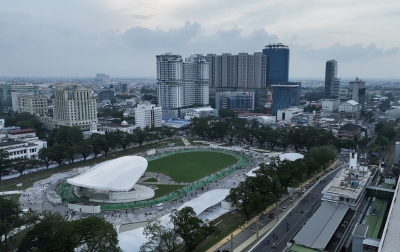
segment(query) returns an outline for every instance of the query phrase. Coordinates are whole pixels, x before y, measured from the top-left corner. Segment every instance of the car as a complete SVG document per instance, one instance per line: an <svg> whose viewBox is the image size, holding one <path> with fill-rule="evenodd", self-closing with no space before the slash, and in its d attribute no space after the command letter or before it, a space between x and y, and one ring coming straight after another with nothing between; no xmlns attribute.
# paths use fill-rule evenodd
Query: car
<svg viewBox="0 0 400 252"><path fill-rule="evenodd" d="M311 185L308 183L307 182L306 187L309 187Z"/></svg>
<svg viewBox="0 0 400 252"><path fill-rule="evenodd" d="M281 207L284 209L285 209L288 207L286 206Z"/></svg>
<svg viewBox="0 0 400 252"><path fill-rule="evenodd" d="M276 246L276 244L274 242L272 245L272 248L275 248Z"/></svg>
<svg viewBox="0 0 400 252"><path fill-rule="evenodd" d="M274 213L270 213L269 216L269 218L273 218L275 214Z"/></svg>

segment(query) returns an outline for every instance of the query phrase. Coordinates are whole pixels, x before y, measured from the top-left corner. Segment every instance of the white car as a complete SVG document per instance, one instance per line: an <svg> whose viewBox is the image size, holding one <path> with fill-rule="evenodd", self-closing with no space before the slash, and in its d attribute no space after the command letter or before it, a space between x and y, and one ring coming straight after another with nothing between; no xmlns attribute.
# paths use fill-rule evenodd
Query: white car
<svg viewBox="0 0 400 252"><path fill-rule="evenodd" d="M285 209L288 207L286 206L281 207L284 209Z"/></svg>

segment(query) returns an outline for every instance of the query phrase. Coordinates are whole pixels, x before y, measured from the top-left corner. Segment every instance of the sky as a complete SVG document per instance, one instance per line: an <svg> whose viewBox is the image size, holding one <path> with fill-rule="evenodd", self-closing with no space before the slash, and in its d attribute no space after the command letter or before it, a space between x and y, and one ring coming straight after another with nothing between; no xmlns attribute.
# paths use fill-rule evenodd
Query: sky
<svg viewBox="0 0 400 252"><path fill-rule="evenodd" d="M33 0L0 0L0 77L94 77L96 73L105 73L115 77L142 78L156 78L156 55L168 52L179 54L184 58L193 54L222 53L259 52L267 45L273 43L282 43L290 47L290 63L289 78L324 78L326 61L332 59L338 60L338 77L347 78L375 78L400 79L400 0L394 0L247 0L71 0L65 1Z"/></svg>

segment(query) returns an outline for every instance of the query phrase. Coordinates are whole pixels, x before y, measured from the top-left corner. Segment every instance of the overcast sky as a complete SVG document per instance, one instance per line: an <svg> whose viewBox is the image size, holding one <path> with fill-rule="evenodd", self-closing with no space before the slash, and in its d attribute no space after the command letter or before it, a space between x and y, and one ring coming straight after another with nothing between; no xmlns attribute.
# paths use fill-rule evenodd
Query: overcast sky
<svg viewBox="0 0 400 252"><path fill-rule="evenodd" d="M232 53L261 51L267 44L281 42L290 47L290 78L324 78L325 62L330 59L336 59L338 63L338 77L347 78L359 77L365 80L369 78L400 78L400 0L394 0L244 0L67 0L61 1L39 0L0 0L0 76L35 77L94 77L96 73L105 73L115 77L155 77L155 55L170 52L187 57L191 54L202 53Z"/></svg>

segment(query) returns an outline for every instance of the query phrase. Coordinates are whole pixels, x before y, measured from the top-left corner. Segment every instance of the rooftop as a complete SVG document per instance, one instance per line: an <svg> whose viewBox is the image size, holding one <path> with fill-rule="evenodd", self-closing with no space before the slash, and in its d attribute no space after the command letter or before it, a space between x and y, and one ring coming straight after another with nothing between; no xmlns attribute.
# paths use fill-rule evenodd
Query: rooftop
<svg viewBox="0 0 400 252"><path fill-rule="evenodd" d="M31 128L27 129L13 130L12 130L8 132L9 134L14 135L20 134L31 133L36 133L36 130Z"/></svg>
<svg viewBox="0 0 400 252"><path fill-rule="evenodd" d="M27 142L17 141L7 141L9 142L4 142L0 143L0 147L12 146L13 145L20 144L24 144Z"/></svg>
<svg viewBox="0 0 400 252"><path fill-rule="evenodd" d="M363 166L359 166L358 169L352 169L348 168L344 169L323 189L322 193L337 194L335 195L345 196L349 198L357 199L362 191L364 190L371 176L371 172L368 168Z"/></svg>
<svg viewBox="0 0 400 252"><path fill-rule="evenodd" d="M355 131L361 129L361 126L350 123L348 123L338 129L341 131Z"/></svg>
<svg viewBox="0 0 400 252"><path fill-rule="evenodd" d="M138 156L125 156L101 163L90 169L84 173L73 178L67 179L67 183L77 186L102 190L121 191L128 191L132 189L136 183L145 172L147 168L148 164L147 160L145 158Z"/></svg>
<svg viewBox="0 0 400 252"><path fill-rule="evenodd" d="M352 105L359 105L359 103L353 100L349 100L345 102L348 103Z"/></svg>

